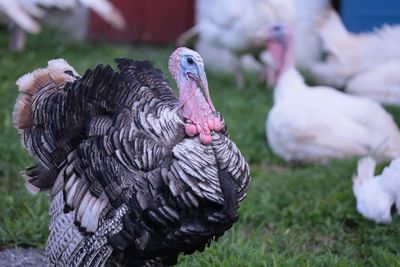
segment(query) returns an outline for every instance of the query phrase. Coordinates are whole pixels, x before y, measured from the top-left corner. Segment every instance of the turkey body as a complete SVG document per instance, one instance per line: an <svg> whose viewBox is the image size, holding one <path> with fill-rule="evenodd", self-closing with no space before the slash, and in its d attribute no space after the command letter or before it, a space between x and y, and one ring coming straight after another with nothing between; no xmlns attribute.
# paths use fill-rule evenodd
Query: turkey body
<svg viewBox="0 0 400 267"><path fill-rule="evenodd" d="M397 214L399 214L399 208L400 200L398 192L399 192L400 181L399 177L400 163L400 158L396 158L391 161L390 165L384 168L381 174L375 176L376 162L371 157L366 157L358 160L357 172L353 177L353 192L355 196L357 209L359 213L368 219L373 220L377 223L392 223L392 208L394 204L397 209Z"/></svg>
<svg viewBox="0 0 400 267"><path fill-rule="evenodd" d="M380 104L365 98L349 95L326 86L308 86L300 73L294 66L294 44L293 31L290 26L280 24L270 25L267 31L267 44L277 66L276 74L277 82L274 88L274 104L268 115L266 126L267 139L273 151L287 161L292 161L310 163L324 163L333 158L346 158L371 154L378 160L390 160L400 155L400 132L392 116Z"/></svg>
<svg viewBox="0 0 400 267"><path fill-rule="evenodd" d="M381 64L360 73L348 80L345 89L348 93L365 97L386 105L400 105L400 78L397 71L400 69L400 60Z"/></svg>
<svg viewBox="0 0 400 267"><path fill-rule="evenodd" d="M269 143L274 152L288 161L312 163L324 163L333 158L347 158L357 156L363 156L369 153L376 153L376 157L380 160L391 160L400 154L400 133L391 115L378 104L368 99L344 94L329 87L320 86L310 87L306 85L303 78L297 70L293 68L287 70L281 77L275 89L275 98L274 105L269 114L266 124L266 130Z"/></svg>
<svg viewBox="0 0 400 267"><path fill-rule="evenodd" d="M229 229L238 218L237 210L250 181L248 165L233 142L228 139L226 127L219 132L211 132L212 142L206 145L197 137L187 137L184 127L185 121L180 111L180 105L167 80L147 61L141 62L118 58L117 63L119 71L115 71L109 66L98 65L94 70L89 70L81 77L63 60L51 60L48 67L23 76L18 82L20 93L14 112L14 122L22 137L24 146L38 160L36 165L25 170L26 186L31 192L48 191L51 202L50 212L51 218L46 253L50 264L58 266L102 266L109 263L131 266L175 264L180 253L192 253L197 250L201 251L212 241Z"/></svg>
<svg viewBox="0 0 400 267"><path fill-rule="evenodd" d="M326 59L311 66L310 71L313 76L319 83L336 87L345 87L350 79L354 78L361 73L370 71L382 65L391 64L399 61L400 57L400 47L397 45L400 40L400 25L385 25L371 32L368 32L356 34L348 31L344 25L339 15L334 10L330 10L322 14L317 30L327 54ZM377 93L382 90L382 95L385 95L384 87L376 89ZM380 80L380 76L377 76L376 80ZM384 85L385 81L380 81Z"/></svg>

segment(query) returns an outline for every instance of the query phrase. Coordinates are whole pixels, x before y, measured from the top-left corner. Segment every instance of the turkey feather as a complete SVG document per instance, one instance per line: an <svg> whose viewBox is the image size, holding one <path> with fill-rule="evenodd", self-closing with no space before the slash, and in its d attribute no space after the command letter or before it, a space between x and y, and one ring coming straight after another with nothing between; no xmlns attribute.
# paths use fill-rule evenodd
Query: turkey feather
<svg viewBox="0 0 400 267"><path fill-rule="evenodd" d="M32 192L48 191L51 202L50 234L46 247L46 253L51 266L102 266L107 263L126 265L161 264L175 264L180 253L191 253L200 250L231 227L238 217L237 211L240 201L244 199L250 180L249 168L240 152L228 137L226 127L207 129L191 136L187 136L186 127L190 122L182 111L180 101L160 71L147 61L135 61L121 58L116 60L118 71L113 70L109 65L99 65L95 68L87 70L81 78L65 60L50 61L47 68L37 70L20 78L17 83L20 91L13 114L14 124L21 136L23 145L36 158L36 166L25 171L27 186ZM170 66L181 67L193 51L181 48L173 53L186 53L178 63L173 63L180 58L173 56ZM206 115L215 122L224 123L223 117L215 112ZM203 68L201 59L196 52L193 58ZM207 82L202 81L203 90L208 94ZM211 106L210 100L196 99ZM181 78L175 77L180 87Z"/></svg>

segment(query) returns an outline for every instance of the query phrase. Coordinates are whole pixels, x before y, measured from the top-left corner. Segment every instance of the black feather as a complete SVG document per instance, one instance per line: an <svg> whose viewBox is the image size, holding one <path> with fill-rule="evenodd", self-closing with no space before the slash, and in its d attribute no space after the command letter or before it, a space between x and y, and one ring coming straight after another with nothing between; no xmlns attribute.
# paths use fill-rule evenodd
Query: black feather
<svg viewBox="0 0 400 267"><path fill-rule="evenodd" d="M248 167L239 151L227 137L227 130L214 135L220 138L208 146L202 145L197 138L186 138L183 121L178 109L180 104L167 79L148 61L135 61L119 57L116 61L118 68L117 72L108 65L100 65L86 71L81 78L75 76L72 70L63 71L68 82L49 81L47 85L36 89L38 83L32 82L34 94L28 101L32 106L32 110L18 118L19 126L26 147L38 162L37 166L26 169L27 182L42 190L50 189L52 224L46 250L50 263L62 266L73 266L94 263L101 265L112 262L129 266L141 266L145 264L175 264L180 253L191 253L202 250L231 227L238 217L239 199L243 199L250 179ZM99 213L89 213L100 207L100 203L107 203ZM70 81L67 77L76 77L75 81ZM70 205L64 204L69 197ZM53 191L56 186L63 188ZM48 72L44 77L51 77Z"/></svg>

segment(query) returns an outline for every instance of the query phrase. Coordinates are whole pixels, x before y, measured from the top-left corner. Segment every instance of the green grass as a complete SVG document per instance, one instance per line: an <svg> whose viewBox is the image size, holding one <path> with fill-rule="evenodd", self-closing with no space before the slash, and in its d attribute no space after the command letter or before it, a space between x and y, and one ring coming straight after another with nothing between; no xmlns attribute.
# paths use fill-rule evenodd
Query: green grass
<svg viewBox="0 0 400 267"><path fill-rule="evenodd" d="M351 189L351 178L356 168L356 160L334 161L324 166L289 166L272 154L266 143L264 128L266 115L272 103L272 91L255 82L256 74L247 74L247 89L240 92L234 87L233 76L208 72L209 83L214 104L226 119L232 138L250 163L253 180L246 199L240 209L240 219L230 231L202 253L181 257L180 266L386 266L400 266L399 249L400 234L399 230L400 220L396 218L392 225L378 225L364 219L357 213ZM26 192L19 170L31 163L31 159L22 148L16 130L12 127L11 114L17 93L15 82L18 77L27 72L45 65L50 58L64 57L81 73L87 68L99 63L113 64L113 58L123 56L139 59L150 59L166 73L168 55L173 51L172 47L137 46L90 43L74 43L62 41L51 32L29 37L27 49L21 53L11 53L7 51L7 32L0 32L0 234L0 247L23 246L34 246L43 247L47 236L48 204L45 194L33 196ZM396 108L389 108L399 122L400 109Z"/></svg>

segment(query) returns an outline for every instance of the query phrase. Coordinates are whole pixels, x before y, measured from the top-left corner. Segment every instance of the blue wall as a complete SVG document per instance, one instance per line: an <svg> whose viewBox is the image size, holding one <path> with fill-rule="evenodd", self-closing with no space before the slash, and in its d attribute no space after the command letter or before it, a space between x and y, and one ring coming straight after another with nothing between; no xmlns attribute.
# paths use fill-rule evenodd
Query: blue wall
<svg viewBox="0 0 400 267"><path fill-rule="evenodd" d="M400 0L340 0L340 12L344 22L346 26L349 30L354 32L367 31L371 30L384 24L400 24Z"/></svg>

